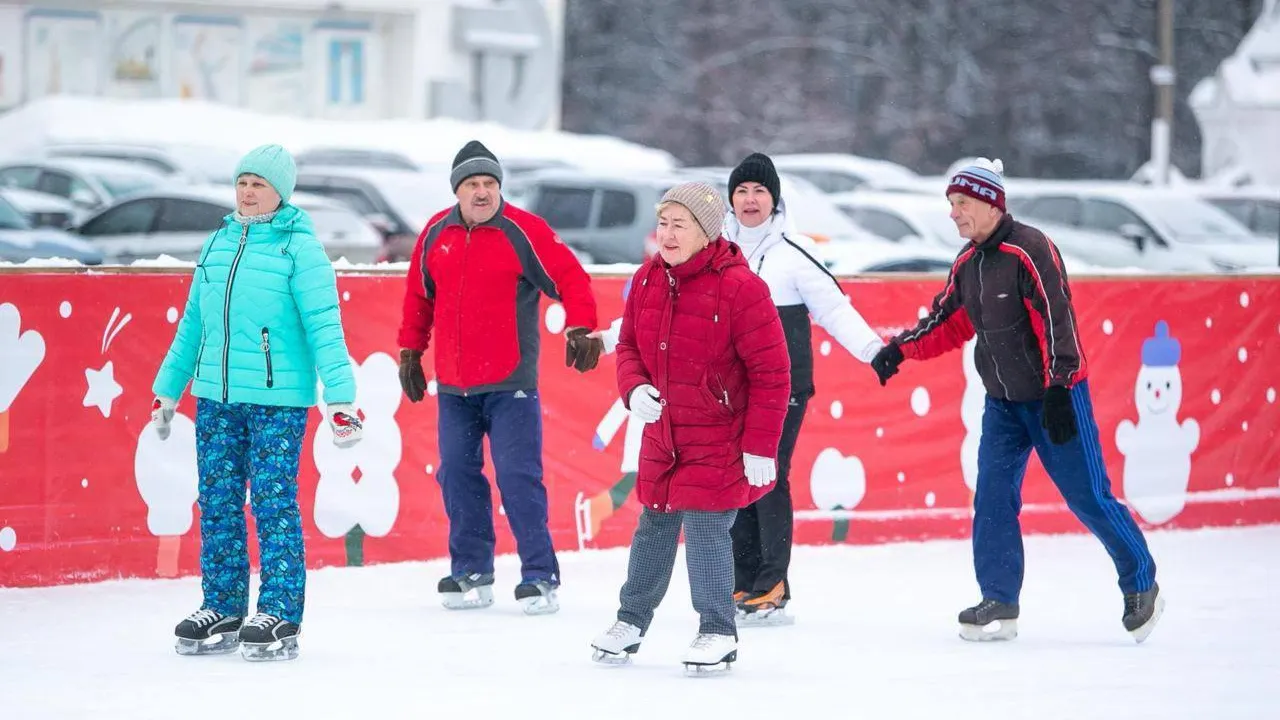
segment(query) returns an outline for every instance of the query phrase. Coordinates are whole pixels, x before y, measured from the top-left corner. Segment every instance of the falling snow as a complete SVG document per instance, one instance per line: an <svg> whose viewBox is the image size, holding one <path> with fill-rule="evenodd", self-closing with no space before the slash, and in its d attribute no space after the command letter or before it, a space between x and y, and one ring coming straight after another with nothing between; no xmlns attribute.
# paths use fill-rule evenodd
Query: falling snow
<svg viewBox="0 0 1280 720"><path fill-rule="evenodd" d="M1220 404L1222 397L1221 393L1218 389L1214 389L1211 393L1211 401L1216 405Z"/></svg>
<svg viewBox="0 0 1280 720"><path fill-rule="evenodd" d="M1238 356L1239 362L1244 363L1248 360L1248 353L1246 349L1242 347L1238 351Z"/></svg>
<svg viewBox="0 0 1280 720"><path fill-rule="evenodd" d="M1102 324L1102 328L1103 332L1107 335L1111 335L1114 330L1114 326L1111 320L1107 319Z"/></svg>
<svg viewBox="0 0 1280 720"><path fill-rule="evenodd" d="M831 402L830 413L833 418L839 420L843 414L843 407L841 401L837 401Z"/></svg>
<svg viewBox="0 0 1280 720"><path fill-rule="evenodd" d="M1249 306L1250 299L1247 292L1242 292L1239 300L1241 307L1246 308Z"/></svg>
<svg viewBox="0 0 1280 720"><path fill-rule="evenodd" d="M832 350L831 342L825 340L821 342L819 349L822 356L829 356Z"/></svg>

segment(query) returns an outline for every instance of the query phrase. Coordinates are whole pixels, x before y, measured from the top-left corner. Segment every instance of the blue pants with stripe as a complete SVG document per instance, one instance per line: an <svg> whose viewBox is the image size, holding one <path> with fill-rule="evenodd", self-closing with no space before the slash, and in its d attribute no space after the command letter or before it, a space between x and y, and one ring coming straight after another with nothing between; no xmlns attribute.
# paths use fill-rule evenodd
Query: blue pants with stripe
<svg viewBox="0 0 1280 720"><path fill-rule="evenodd" d="M973 549L976 574L983 598L1009 603L1018 602L1024 574L1024 552L1019 521L1022 482L1031 451L1035 451L1074 515L1100 540L1115 563L1123 593L1147 591L1154 583L1156 568L1143 535L1127 508L1114 497L1104 463L1087 382L1081 382L1070 390L1077 421L1078 436L1064 445L1053 445L1041 425L1041 402L1011 402L987 396L978 457L978 476L974 510Z"/></svg>
<svg viewBox="0 0 1280 720"><path fill-rule="evenodd" d="M438 439L441 462L438 477L449 522L449 545L452 577L460 577L472 573L493 573L496 540L490 484L484 474L483 441L487 433L497 485L522 565L522 581L545 581L555 586L560 584L560 571L548 525L548 495L543 481L541 408L537 390L486 392L467 396L439 393Z"/></svg>

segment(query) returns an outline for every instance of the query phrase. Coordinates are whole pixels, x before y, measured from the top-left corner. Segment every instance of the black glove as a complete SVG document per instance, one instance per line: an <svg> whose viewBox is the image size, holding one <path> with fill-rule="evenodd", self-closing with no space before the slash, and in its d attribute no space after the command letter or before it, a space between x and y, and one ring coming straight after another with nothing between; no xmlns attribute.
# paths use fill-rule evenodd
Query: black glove
<svg viewBox="0 0 1280 720"><path fill-rule="evenodd" d="M876 373L882 386L885 386L889 378L898 373L900 364L904 361L904 355L896 342L890 342L877 353L870 363L872 368Z"/></svg>
<svg viewBox="0 0 1280 720"><path fill-rule="evenodd" d="M411 402L419 402L424 398L427 387L427 382L421 365L422 351L409 349L400 349L399 380L405 394Z"/></svg>
<svg viewBox="0 0 1280 720"><path fill-rule="evenodd" d="M604 341L598 337L590 337L587 329L579 327L569 329L566 333L566 350L565 361L566 367L573 367L580 372L585 372L595 368L601 355L604 351Z"/></svg>
<svg viewBox="0 0 1280 720"><path fill-rule="evenodd" d="M1074 411L1069 389L1062 386L1050 386L1045 392L1042 410L1042 426L1046 431L1051 442L1056 445L1062 445L1072 440L1077 434L1076 416Z"/></svg>

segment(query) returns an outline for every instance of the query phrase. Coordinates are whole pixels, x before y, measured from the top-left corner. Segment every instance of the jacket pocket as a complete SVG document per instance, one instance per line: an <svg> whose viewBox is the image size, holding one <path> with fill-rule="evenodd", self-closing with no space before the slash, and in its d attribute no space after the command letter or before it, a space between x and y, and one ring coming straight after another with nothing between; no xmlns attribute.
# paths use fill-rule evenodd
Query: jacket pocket
<svg viewBox="0 0 1280 720"><path fill-rule="evenodd" d="M195 365L195 371L194 376L199 379L200 373L200 367L207 337L206 331L202 323L200 342L198 349Z"/></svg>
<svg viewBox="0 0 1280 720"><path fill-rule="evenodd" d="M273 388L273 372L270 346L269 329L264 326L261 331L262 341L261 348L265 358L266 384L267 388Z"/></svg>
<svg viewBox="0 0 1280 720"><path fill-rule="evenodd" d="M724 418L731 417L734 413L734 406L723 378L720 374L708 368L699 385L699 393L705 411L713 417Z"/></svg>

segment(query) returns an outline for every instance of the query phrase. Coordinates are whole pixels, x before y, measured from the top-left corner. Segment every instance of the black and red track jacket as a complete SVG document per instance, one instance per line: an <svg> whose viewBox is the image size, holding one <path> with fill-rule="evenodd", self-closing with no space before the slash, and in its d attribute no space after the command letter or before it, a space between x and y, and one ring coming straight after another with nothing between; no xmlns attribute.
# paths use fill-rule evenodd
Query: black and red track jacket
<svg viewBox="0 0 1280 720"><path fill-rule="evenodd" d="M931 358L957 348L976 335L975 364L988 393L994 397L1017 402L1040 400L1049 385L1070 387L1086 378L1087 369L1066 272L1058 249L1040 230L1018 222L1006 214L986 242L966 244L955 260L944 289L935 299L930 313L913 329L896 338L906 358L921 360Z"/></svg>

